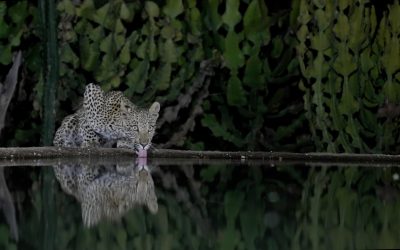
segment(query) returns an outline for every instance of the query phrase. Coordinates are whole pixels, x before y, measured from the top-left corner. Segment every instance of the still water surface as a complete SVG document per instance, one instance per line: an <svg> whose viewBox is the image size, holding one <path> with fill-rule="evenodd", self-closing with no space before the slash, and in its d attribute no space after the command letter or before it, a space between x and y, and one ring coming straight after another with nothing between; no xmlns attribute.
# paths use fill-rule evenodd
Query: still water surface
<svg viewBox="0 0 400 250"><path fill-rule="evenodd" d="M135 162L93 164L87 163L82 164L65 162L45 167L1 167L0 191L3 213L0 220L0 249L303 249L367 249L400 247L400 229L399 168L395 166L360 166L354 165L328 166L287 163L267 163L237 164L214 162L198 164L193 162L180 163L172 161L158 165L147 161Z"/></svg>

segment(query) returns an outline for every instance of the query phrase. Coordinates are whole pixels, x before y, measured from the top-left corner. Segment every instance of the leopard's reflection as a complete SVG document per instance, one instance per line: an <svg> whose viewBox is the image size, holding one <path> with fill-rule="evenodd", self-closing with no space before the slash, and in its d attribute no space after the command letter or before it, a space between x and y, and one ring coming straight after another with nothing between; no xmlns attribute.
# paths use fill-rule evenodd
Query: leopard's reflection
<svg viewBox="0 0 400 250"><path fill-rule="evenodd" d="M158 205L154 187L154 183L148 166L145 160L125 166L99 166L77 165L61 165L53 166L56 177L64 191L73 196L81 203L82 213L82 217L84 225L90 227L96 225L101 219L109 219L114 220L120 218L130 209L136 205L146 205L152 214L158 212Z"/></svg>

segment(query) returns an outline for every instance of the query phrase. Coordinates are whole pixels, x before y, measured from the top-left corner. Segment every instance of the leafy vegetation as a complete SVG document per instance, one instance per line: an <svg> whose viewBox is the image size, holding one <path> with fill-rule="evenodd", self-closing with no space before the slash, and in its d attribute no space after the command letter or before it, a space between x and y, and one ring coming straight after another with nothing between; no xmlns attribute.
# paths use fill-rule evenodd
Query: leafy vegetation
<svg viewBox="0 0 400 250"><path fill-rule="evenodd" d="M379 23L374 6L363 0L351 1L327 2L301 0L299 18L300 24L297 34L299 43L297 47L302 74L305 79L300 86L305 92L304 101L311 130L318 148L333 152L397 152L398 125L395 118L397 116L393 109L387 110L389 106L397 106L399 99L399 87L398 70L400 66L398 29L400 5L397 0L384 14Z"/></svg>
<svg viewBox="0 0 400 250"><path fill-rule="evenodd" d="M10 106L7 126L2 134L1 146L38 146L44 112L57 108L57 122L78 107L85 85L90 82L97 82L106 90L121 90L138 105L145 105L156 99L162 104L163 113L155 142L172 147L214 150L266 150L398 153L400 102L399 48L400 6L398 0L389 4L363 0L324 1L310 0L281 1L241 0L218 1L168 0L141 1L61 0L57 2L59 73L56 108L44 105L43 100L46 67L52 67L44 63L42 27L39 17L39 8L32 0L0 1L0 72L5 75L12 63L14 51L22 50L24 59L19 85ZM39 183L35 180L27 203L32 202L32 210L19 216L22 222L20 246L31 249L41 249L45 242L37 227L44 218L41 212L54 206L63 214L57 223L57 236L57 244L64 249L96 248L101 249L154 248L217 249L313 249L390 248L399 246L397 234L399 203L396 197L399 184L394 181L395 169L316 168L308 173L283 166L268 171L257 168L240 170L220 165L205 167L183 185L178 180L188 177L185 171L164 175L171 179L179 175L174 184L157 190L160 202L158 215L151 216L140 208L135 209L117 224L102 223L97 229L82 228L79 208L68 197L56 196L55 204L46 203L45 194L38 192ZM6 226L0 224L0 247L7 249L17 249ZM47 186L53 185L48 178ZM200 186L197 193L192 190ZM285 181L277 181L276 176Z"/></svg>
<svg viewBox="0 0 400 250"><path fill-rule="evenodd" d="M139 206L133 208L117 222L104 221L91 228L85 228L83 224L80 205L73 197L63 193L59 187L55 188L54 211L58 212L48 217L56 227L53 232L57 248L68 249L84 249L88 248L109 249L261 249L267 246L271 249L322 249L395 248L400 245L398 236L399 220L398 210L400 205L398 198L398 168L350 167L333 167L278 165L276 167L252 166L213 165L192 167L188 166L183 167L171 166L163 166L161 171L153 174L160 211L154 215L149 212L147 208ZM42 249L46 242L37 241L45 232L37 229L46 208L45 194L40 192L38 179L33 176L33 185L18 203L24 206L19 215L20 239L17 246L29 249ZM0 244L7 249L14 249L17 245L10 239L7 226L0 224L1 235Z"/></svg>
<svg viewBox="0 0 400 250"><path fill-rule="evenodd" d="M109 2L97 0L72 1L62 0L57 3L60 78L57 89L57 123L79 106L84 86L90 82L98 82L105 90L120 89L138 105L145 105L156 99L161 102L164 112L155 142L163 146L193 149L267 150L353 152L398 152L399 79L398 20L399 2L395 2L387 7L362 0L331 2L298 0L276 5L257 0L204 1L200 2L191 0L130 2L121 0ZM40 25L37 6L27 1L8 2L0 1L0 46L2 50L0 72L6 72L11 63L13 52L22 48L25 61L21 75L21 84L10 107L8 123L2 141L2 145L38 145L42 123L44 83L41 53ZM29 115L19 115L27 104L33 107ZM203 72L202 65L213 60L208 73Z"/></svg>
<svg viewBox="0 0 400 250"><path fill-rule="evenodd" d="M306 122L301 101L301 92L297 87L298 70L295 49L296 40L283 26L293 13L281 12L269 13L267 5L261 1L244 1L236 0L224 2L214 1L197 2L188 0L131 2L118 1L106 2L86 0L78 4L70 0L58 1L59 21L59 35L60 77L57 94L57 122L78 107L84 87L88 82L98 82L105 90L120 89L137 104L145 105L155 99L161 102L163 107L177 110L177 118L173 119L166 114L158 134L160 143L178 147L217 149L267 149L278 148L290 150L311 145L309 136L304 129ZM42 95L44 91L40 64L25 65L33 77L20 90L24 92L29 90L31 94L23 102L16 100L9 113L15 113L19 105L32 102L34 109L30 117L17 118L23 122L24 129L9 128L13 133L3 141L4 145L37 145L43 111ZM40 23L36 19L26 24L31 32L26 35L26 43L32 43L31 48L40 48L40 40L36 38ZM210 59L216 62L212 69L214 74L195 84L202 64ZM185 121L192 121L186 125L185 132L177 142L167 142L178 127L184 127ZM175 101L188 92L189 103L184 105ZM21 1L33 12L38 10L32 4ZM204 141L203 133L209 134L209 138ZM40 63L40 54L36 53L36 60ZM27 129L26 122L30 122L31 128Z"/></svg>

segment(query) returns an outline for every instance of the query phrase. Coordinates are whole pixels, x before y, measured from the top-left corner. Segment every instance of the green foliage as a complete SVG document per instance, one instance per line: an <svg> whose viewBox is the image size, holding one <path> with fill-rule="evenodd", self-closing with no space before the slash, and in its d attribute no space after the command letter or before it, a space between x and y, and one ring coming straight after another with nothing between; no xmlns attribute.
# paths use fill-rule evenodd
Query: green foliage
<svg viewBox="0 0 400 250"><path fill-rule="evenodd" d="M383 115L383 119L379 119L378 109L388 103L397 104L400 100L399 80L395 75L400 66L398 47L400 43L397 35L400 30L397 24L400 9L397 1L391 6L378 25L374 7L369 5L368 1L358 0L353 3L349 1L329 2L319 2L305 0L301 1L299 18L300 24L297 34L299 43L297 47L300 65L305 81L301 83L301 87L305 92L304 103L313 136L317 143L317 149L335 152L389 152L396 143L394 138L398 137L399 130L389 115ZM338 8L338 14L333 15Z"/></svg>
<svg viewBox="0 0 400 250"><path fill-rule="evenodd" d="M38 37L38 9L29 1L0 1L0 73L1 71L0 83L3 83L5 76L12 65L13 55L17 51L22 51L23 59L18 80L19 80L14 96L8 110L8 114L13 114L6 117L6 126L2 134L2 138L1 142L2 146L17 145L38 145L40 128L37 124L37 119L39 115L40 106L35 104L41 101L41 96L34 89L38 81L41 70L40 45ZM27 108L27 105L34 108L31 113Z"/></svg>
<svg viewBox="0 0 400 250"><path fill-rule="evenodd" d="M377 15L373 4L363 0L333 2L305 0L292 1L290 8L276 10L273 5L259 0L205 1L182 0L178 1L111 1L85 0L78 4L70 0L58 1L59 31L60 77L58 89L58 121L79 107L84 87L88 82L99 82L105 90L120 89L137 105L145 105L157 99L162 105L163 109L179 110L176 118L166 120L158 131L155 142L166 142L189 120L194 120L178 146L189 149L264 150L312 151L351 152L397 152L399 104L400 100L399 17L400 6L398 0ZM37 141L42 107L43 79L38 76L42 70L40 44L37 34L37 8L29 1L19 1L12 3L0 2L0 42L0 63L5 71L10 64L13 51L23 48L25 61L22 72L25 83L17 100L9 109L19 114L17 106L34 104L30 116L15 119L16 126L6 128L8 136L3 144L24 145ZM218 62L213 74L196 86L196 78L201 72L201 63L211 58ZM180 107L176 100L187 99L188 105ZM20 138L23 133L29 138Z"/></svg>
<svg viewBox="0 0 400 250"><path fill-rule="evenodd" d="M8 7L5 1L0 1L0 61L1 65L7 65L11 64L12 60L12 53L15 47L18 47L21 43L21 39L25 32L26 33L28 28L26 23L27 19L31 15L27 1L18 1Z"/></svg>
<svg viewBox="0 0 400 250"><path fill-rule="evenodd" d="M279 120L288 113L280 113L287 103L281 102L287 97L270 92L268 86L275 82L285 81L285 75L297 75L297 68L289 65L296 65L294 54L294 39L285 34L274 38L271 43L270 28L278 26L283 17L272 17L268 15L267 6L261 1L249 1L235 0L224 3L217 1L209 1L198 4L194 1L166 1L164 5L154 1L136 2L113 1L98 5L94 0L86 0L76 6L69 0L62 0L57 7L61 15L60 27L61 43L61 72L63 92L79 92L87 82L94 81L100 83L105 90L116 89L125 89L125 94L140 105L148 103L157 98L164 108L174 104L180 94L190 88L199 71L201 62L208 59L222 57L222 70L213 77L209 89L213 94L207 97L207 102L195 104L195 96L190 96L193 105L202 105L204 113L200 122L194 125L193 140L187 140L186 147L204 142L196 137L196 132L206 129L211 131L210 142L205 142L205 147L211 149L215 146L227 148L246 149L266 148L278 145L284 138L274 140L270 143L265 141L265 137L274 137L267 128L265 120L266 115L270 115ZM170 137L176 127L165 124L158 133L166 138ZM63 95L59 99L62 104L76 101L74 97ZM176 122L183 124L190 117L183 115ZM304 123L300 122L297 127L290 129L298 131ZM211 141L222 139L218 146ZM269 103L269 99L274 99L277 103ZM273 88L282 89L277 83ZM274 58L268 61L269 53ZM222 15L217 11L224 8ZM233 110L236 113L234 117L230 114ZM280 130L285 130L285 126L281 126ZM66 114L61 112L61 118Z"/></svg>

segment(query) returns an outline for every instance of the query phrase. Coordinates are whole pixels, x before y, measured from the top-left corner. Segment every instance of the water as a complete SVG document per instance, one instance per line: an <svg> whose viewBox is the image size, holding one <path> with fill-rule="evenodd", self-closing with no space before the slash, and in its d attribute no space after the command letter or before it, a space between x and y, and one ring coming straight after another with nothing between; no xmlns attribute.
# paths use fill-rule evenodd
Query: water
<svg viewBox="0 0 400 250"><path fill-rule="evenodd" d="M308 165L299 163L245 162L174 160L139 162L121 159L117 166L111 161L94 164L90 161L52 160L52 166L41 166L49 163L43 162L24 163L13 162L11 167L3 166L0 176L0 197L3 210L0 227L0 249L342 249L400 248L400 235L399 168L395 166L359 166L354 164L330 165Z"/></svg>

